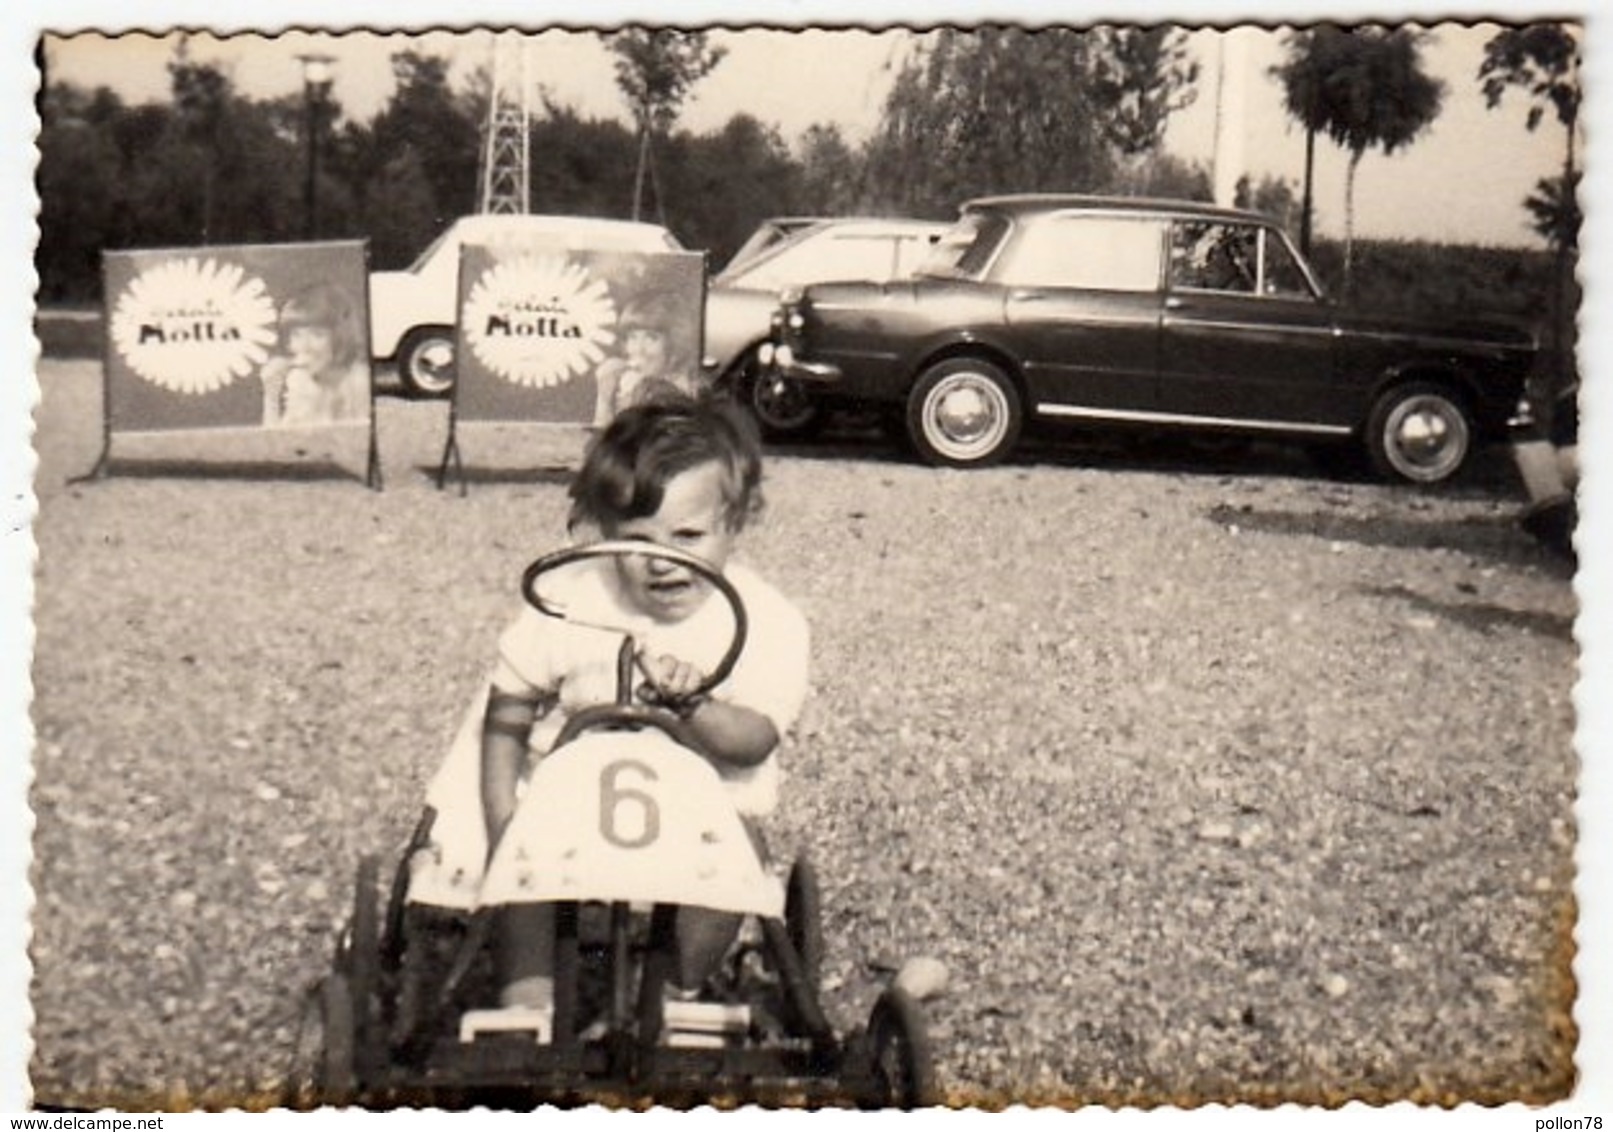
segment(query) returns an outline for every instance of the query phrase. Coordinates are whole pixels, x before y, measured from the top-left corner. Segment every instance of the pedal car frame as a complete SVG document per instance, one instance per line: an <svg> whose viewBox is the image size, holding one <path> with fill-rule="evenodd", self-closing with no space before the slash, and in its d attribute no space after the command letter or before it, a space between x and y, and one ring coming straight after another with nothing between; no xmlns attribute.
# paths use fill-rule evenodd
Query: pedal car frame
<svg viewBox="0 0 1613 1132"><path fill-rule="evenodd" d="M495 905L464 911L410 902L411 861L430 848L435 812L427 807L400 857L382 907L379 859L368 855L359 862L352 911L336 942L333 966L306 996L304 1029L321 1037L311 1052L302 1037L286 1100L292 1108L324 1104L372 1107L529 1107L541 1104L718 1105L917 1107L933 1102L931 1059L919 1003L894 983L881 991L865 1026L837 1035L818 998L823 941L817 873L805 856L794 861L784 884L782 914L750 914L727 963L729 1009L711 1008L739 1022L682 1041L668 1029L663 996L675 959L676 902L629 899L548 901L554 906L554 1019L547 1043L529 1030L478 1033L466 1041L459 1026L467 1012L494 1000L489 944ZM522 577L526 601L549 616L564 616L537 589L542 574L579 560L604 556L653 555L694 571L720 592L734 613L733 641L700 692L720 684L740 656L748 626L743 604L730 583L703 559L658 544L615 540L568 548L532 562ZM635 641L627 635L618 654L617 702L584 709L570 718L541 765L597 734L653 731L696 753L699 748L686 722L666 707L631 702ZM746 825L759 862L772 873L760 831Z"/></svg>

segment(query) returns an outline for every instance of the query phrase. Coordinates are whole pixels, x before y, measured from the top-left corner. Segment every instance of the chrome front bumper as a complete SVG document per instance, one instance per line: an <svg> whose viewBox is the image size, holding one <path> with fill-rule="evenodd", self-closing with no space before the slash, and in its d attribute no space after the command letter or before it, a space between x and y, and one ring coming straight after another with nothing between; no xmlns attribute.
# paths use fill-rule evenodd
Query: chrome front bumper
<svg viewBox="0 0 1613 1132"><path fill-rule="evenodd" d="M838 385L844 377L841 368L831 363L810 361L797 359L789 344L762 343L758 350L757 357L764 373L787 379L815 385Z"/></svg>

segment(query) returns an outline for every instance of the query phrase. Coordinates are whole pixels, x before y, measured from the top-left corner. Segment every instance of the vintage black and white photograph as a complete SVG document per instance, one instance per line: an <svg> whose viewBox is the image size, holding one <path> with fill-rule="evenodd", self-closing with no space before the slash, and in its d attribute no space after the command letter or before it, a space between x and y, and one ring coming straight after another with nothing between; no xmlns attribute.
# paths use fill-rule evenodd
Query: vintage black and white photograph
<svg viewBox="0 0 1613 1132"><path fill-rule="evenodd" d="M1603 915L1586 838L1588 538L1577 427L1595 380L1581 239L1592 154L1585 13L1517 8L1254 18L1087 10L828 20L594 18L537 7L498 22L465 14L275 25L40 23L33 43L36 131L28 614L26 1107L58 1111L756 1106L822 1109L1572 1104L1586 1093L1586 916Z"/></svg>

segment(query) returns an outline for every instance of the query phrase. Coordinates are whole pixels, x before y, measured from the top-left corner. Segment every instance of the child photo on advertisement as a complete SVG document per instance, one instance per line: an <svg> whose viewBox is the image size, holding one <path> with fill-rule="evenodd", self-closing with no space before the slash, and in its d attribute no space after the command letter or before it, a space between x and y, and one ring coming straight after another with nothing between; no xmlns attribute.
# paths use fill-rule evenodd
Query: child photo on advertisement
<svg viewBox="0 0 1613 1132"><path fill-rule="evenodd" d="M370 370L361 322L352 300L338 288L323 283L312 285L292 295L279 311L279 352L265 363L260 370L264 396L263 424L268 427L293 427L367 421L370 413Z"/></svg>
<svg viewBox="0 0 1613 1132"><path fill-rule="evenodd" d="M676 309L668 295L653 294L626 302L617 321L617 343L621 353L603 360L596 371L597 389L594 426L603 429L621 411L633 405L642 404L669 394L693 395L698 391L693 366L681 335Z"/></svg>

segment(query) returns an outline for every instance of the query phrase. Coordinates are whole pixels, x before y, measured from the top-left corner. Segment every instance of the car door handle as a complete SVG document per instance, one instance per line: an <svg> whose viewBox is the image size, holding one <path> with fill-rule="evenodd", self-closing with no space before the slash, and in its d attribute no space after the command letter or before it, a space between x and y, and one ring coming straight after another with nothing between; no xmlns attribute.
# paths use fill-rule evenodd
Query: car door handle
<svg viewBox="0 0 1613 1132"><path fill-rule="evenodd" d="M1182 308L1185 304L1185 300L1177 296L1169 296L1165 299L1164 306L1166 310L1177 310Z"/></svg>

